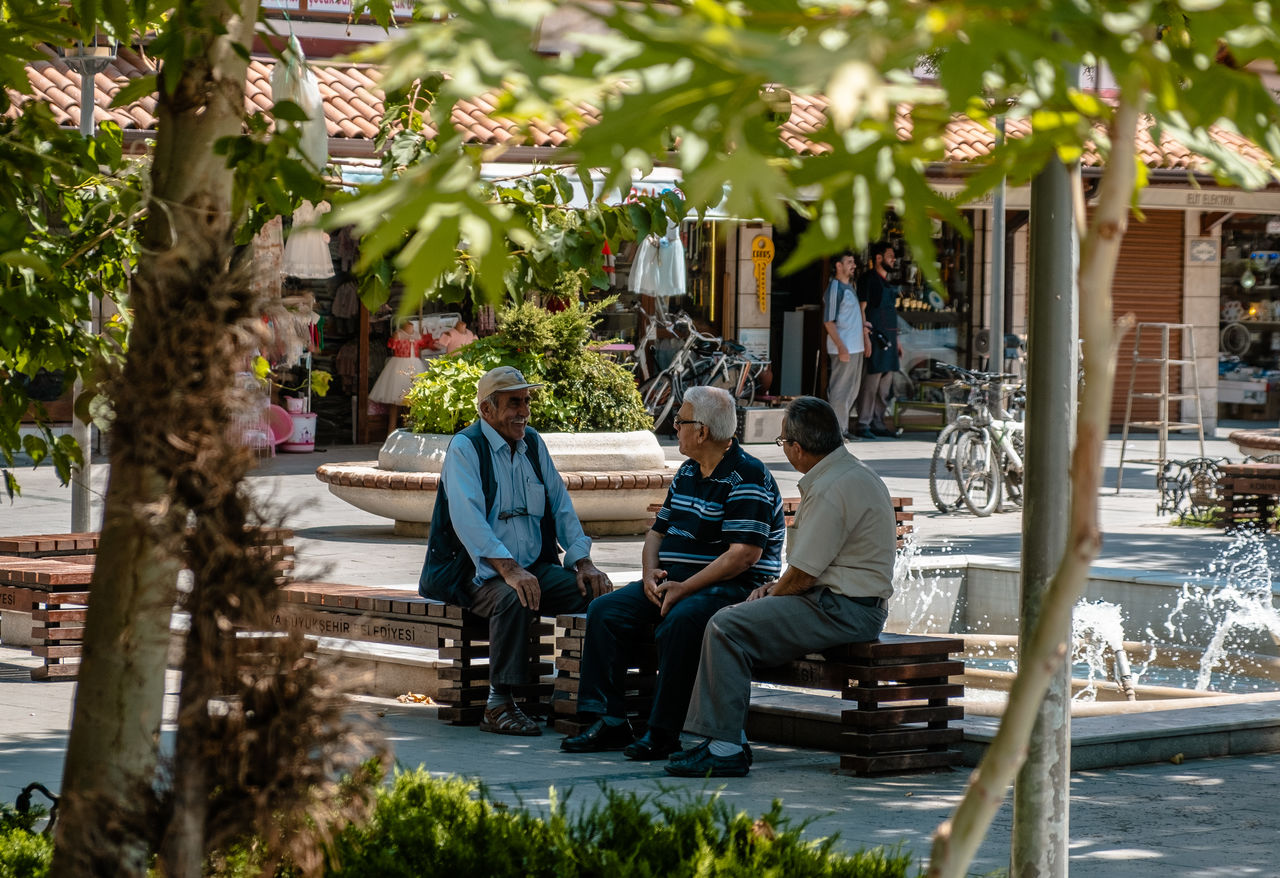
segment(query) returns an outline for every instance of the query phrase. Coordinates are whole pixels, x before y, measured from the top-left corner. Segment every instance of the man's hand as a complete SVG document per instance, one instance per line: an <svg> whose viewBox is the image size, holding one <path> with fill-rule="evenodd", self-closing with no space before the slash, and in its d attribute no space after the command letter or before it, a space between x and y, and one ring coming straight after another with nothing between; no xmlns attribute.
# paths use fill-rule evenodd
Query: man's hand
<svg viewBox="0 0 1280 878"><path fill-rule="evenodd" d="M642 574L642 583L645 596L656 606L661 607L662 603L659 590L658 592L659 585L665 581L667 577L667 571L662 569L653 569Z"/></svg>
<svg viewBox="0 0 1280 878"><path fill-rule="evenodd" d="M838 360L841 362L846 363L850 361L850 354L847 349L842 349L838 354Z"/></svg>
<svg viewBox="0 0 1280 878"><path fill-rule="evenodd" d="M682 599L693 592L686 587L684 582L678 582L669 580L657 586L658 602L661 617L665 617L672 608Z"/></svg>
<svg viewBox="0 0 1280 878"><path fill-rule="evenodd" d="M751 601L766 597L771 595L775 586L778 584L776 579L756 588L749 594L746 600Z"/></svg>
<svg viewBox="0 0 1280 878"><path fill-rule="evenodd" d="M611 591L612 584L608 576L598 569L589 558L582 558L575 565L575 569L578 589L583 596L593 599Z"/></svg>
<svg viewBox="0 0 1280 878"><path fill-rule="evenodd" d="M500 572L504 580L516 593L522 606L533 611L539 610L540 600L540 585L536 577L524 568L514 564L507 569Z"/></svg>

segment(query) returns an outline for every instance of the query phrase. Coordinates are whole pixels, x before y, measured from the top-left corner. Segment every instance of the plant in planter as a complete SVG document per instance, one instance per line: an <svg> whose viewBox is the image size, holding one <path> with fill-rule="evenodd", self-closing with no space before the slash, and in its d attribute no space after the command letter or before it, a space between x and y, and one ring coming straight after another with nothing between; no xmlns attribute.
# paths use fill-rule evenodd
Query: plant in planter
<svg viewBox="0 0 1280 878"><path fill-rule="evenodd" d="M281 398L285 400L293 399L302 400L301 404L286 405L292 411L307 411L306 401L309 393L319 397L326 397L332 378L331 373L324 370L311 370L299 365L280 367L273 371L265 357L257 356L253 363L253 372L258 379L278 388Z"/></svg>
<svg viewBox="0 0 1280 878"><path fill-rule="evenodd" d="M454 433L476 418L475 384L486 371L500 365L516 366L527 377L544 385L532 401L531 422L542 432L621 432L652 429L652 420L644 409L631 372L605 355L591 348L591 331L612 299L581 308L573 297L563 311L553 312L527 302L506 309L498 316L499 333L470 344L454 354L433 360L417 379L408 396L407 428L416 433ZM576 272L566 279L566 285L581 282Z"/></svg>

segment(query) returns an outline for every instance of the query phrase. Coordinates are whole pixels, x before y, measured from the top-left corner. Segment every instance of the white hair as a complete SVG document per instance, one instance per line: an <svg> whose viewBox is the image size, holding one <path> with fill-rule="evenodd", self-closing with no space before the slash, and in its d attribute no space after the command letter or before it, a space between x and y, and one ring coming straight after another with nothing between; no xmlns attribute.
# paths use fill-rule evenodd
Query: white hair
<svg viewBox="0 0 1280 878"><path fill-rule="evenodd" d="M684 401L691 405L693 417L689 420L696 420L706 426L712 440L725 441L733 438L737 431L737 414L735 401L726 389L703 385L690 387L684 394Z"/></svg>

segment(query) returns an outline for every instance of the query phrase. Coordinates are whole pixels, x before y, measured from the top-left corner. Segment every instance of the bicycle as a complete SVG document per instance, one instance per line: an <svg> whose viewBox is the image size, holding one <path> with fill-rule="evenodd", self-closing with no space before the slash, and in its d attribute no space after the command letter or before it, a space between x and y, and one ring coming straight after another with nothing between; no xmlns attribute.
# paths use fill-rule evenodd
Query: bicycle
<svg viewBox="0 0 1280 878"><path fill-rule="evenodd" d="M721 343L717 337L699 332L688 315L681 315L675 320L672 328L678 336L684 335L682 344L676 351L668 365L640 388L642 401L654 422L654 431L659 430L673 410L682 403L685 388L703 382L698 379L699 374L710 375L709 367L694 367L698 360L695 350L700 350L704 354L716 353Z"/></svg>
<svg viewBox="0 0 1280 878"><path fill-rule="evenodd" d="M930 472L930 493L935 505L942 512L954 511L963 505L979 517L986 517L998 508L1002 492L1015 506L1021 506L1024 439L1021 412L1025 405L1025 393L1021 387L1012 388L1009 406L1004 406L1004 395L1011 390L1006 381L1014 376L1001 373L977 372L946 364L939 365L961 379L947 389L948 411L957 406L959 413L940 434L935 445Z"/></svg>

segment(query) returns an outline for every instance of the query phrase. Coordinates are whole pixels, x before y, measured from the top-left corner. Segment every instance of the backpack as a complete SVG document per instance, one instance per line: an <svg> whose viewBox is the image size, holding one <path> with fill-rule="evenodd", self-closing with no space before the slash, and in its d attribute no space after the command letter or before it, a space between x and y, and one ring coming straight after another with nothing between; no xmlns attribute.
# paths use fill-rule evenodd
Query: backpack
<svg viewBox="0 0 1280 878"><path fill-rule="evenodd" d="M426 556L419 583L419 593L425 597L464 607L469 606L471 601L470 585L476 576L476 566L452 526L446 492L442 482L437 491L430 527ZM486 519L492 509L497 490L490 450L478 420L459 433L473 443L479 460L479 473L484 495ZM558 545L550 497L547 493L541 524L542 547L538 560L559 564ZM539 454L542 443L536 431L527 426L525 436L526 454L539 481L545 485Z"/></svg>

